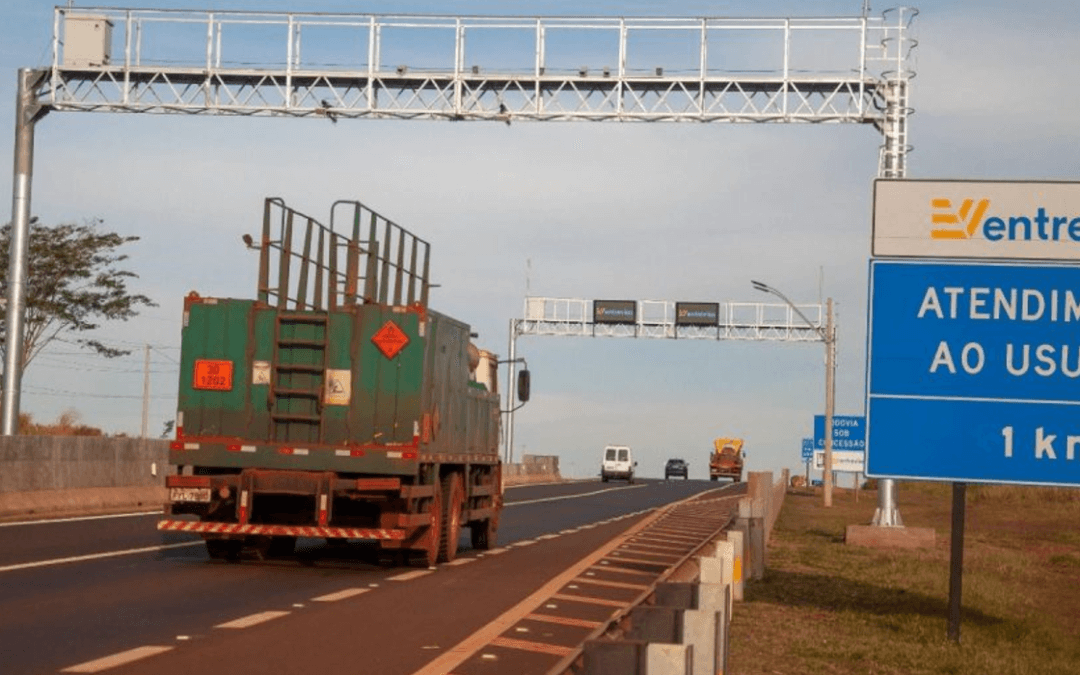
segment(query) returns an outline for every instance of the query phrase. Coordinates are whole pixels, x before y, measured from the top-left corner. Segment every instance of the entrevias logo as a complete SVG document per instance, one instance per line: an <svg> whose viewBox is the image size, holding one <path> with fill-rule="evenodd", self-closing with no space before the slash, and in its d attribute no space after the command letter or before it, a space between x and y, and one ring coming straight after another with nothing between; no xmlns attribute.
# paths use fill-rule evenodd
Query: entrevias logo
<svg viewBox="0 0 1080 675"><path fill-rule="evenodd" d="M949 226L931 229L931 239L970 239L980 235L989 242L1008 241L1065 241L1080 242L1080 216L1048 215L1045 207L1038 207L1034 216L1023 215L995 216L984 217L990 205L990 199L964 199L956 210L949 198L933 198L931 202L932 211L931 221L934 226Z"/></svg>

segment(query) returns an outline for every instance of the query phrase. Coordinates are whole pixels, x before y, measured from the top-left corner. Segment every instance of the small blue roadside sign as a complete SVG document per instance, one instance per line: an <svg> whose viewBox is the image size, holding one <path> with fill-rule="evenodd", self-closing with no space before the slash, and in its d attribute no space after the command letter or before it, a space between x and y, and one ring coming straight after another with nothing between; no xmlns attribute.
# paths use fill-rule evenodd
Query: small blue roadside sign
<svg viewBox="0 0 1080 675"><path fill-rule="evenodd" d="M814 445L813 439L809 438L802 438L802 446L801 453L802 461L807 462L811 461L813 459Z"/></svg>
<svg viewBox="0 0 1080 675"><path fill-rule="evenodd" d="M848 450L861 451L865 450L865 440L866 418L862 416L848 416L834 415L832 419L833 426L832 445L833 450ZM814 443L816 449L825 449L825 415L814 415Z"/></svg>
<svg viewBox="0 0 1080 675"><path fill-rule="evenodd" d="M868 440L866 462L869 476L947 481L1062 486L1080 486L1080 267L1073 266L883 261L871 261L867 373Z"/></svg>

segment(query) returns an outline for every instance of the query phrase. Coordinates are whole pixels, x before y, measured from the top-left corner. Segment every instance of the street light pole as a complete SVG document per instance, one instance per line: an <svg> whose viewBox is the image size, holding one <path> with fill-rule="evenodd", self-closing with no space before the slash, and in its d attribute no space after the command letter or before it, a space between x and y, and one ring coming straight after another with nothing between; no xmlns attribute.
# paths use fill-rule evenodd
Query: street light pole
<svg viewBox="0 0 1080 675"><path fill-rule="evenodd" d="M811 328L819 335L826 348L826 370L825 415L823 484L824 488L824 507L831 507L833 493L832 466L832 429L835 399L835 373L836 339L831 296L827 301L827 316L825 330L813 323L780 291L759 281L751 281L755 290L772 294L780 298Z"/></svg>

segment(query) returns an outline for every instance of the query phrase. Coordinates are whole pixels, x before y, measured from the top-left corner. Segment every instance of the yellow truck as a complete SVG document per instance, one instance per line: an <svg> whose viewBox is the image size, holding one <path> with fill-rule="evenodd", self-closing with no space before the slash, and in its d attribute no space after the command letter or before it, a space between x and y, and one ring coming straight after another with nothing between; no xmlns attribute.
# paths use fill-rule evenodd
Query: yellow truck
<svg viewBox="0 0 1080 675"><path fill-rule="evenodd" d="M714 450L710 457L709 465L710 475L710 480L715 481L722 477L730 478L735 482L741 482L744 460L742 451L743 439L722 437L714 439Z"/></svg>

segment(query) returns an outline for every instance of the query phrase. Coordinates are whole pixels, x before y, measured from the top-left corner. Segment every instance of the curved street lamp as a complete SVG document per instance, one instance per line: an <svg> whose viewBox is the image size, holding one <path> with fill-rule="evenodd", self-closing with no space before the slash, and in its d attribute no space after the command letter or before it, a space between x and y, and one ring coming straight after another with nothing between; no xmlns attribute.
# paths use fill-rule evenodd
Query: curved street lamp
<svg viewBox="0 0 1080 675"><path fill-rule="evenodd" d="M824 433L825 439L823 476L824 496L824 507L832 507L833 480L832 475L832 429L835 395L835 372L836 338L832 307L832 298L827 299L827 316L825 328L810 321L803 312L780 291L762 282L753 280L751 282L755 290L772 294L784 301L804 322L818 334L826 348L826 379Z"/></svg>

